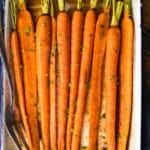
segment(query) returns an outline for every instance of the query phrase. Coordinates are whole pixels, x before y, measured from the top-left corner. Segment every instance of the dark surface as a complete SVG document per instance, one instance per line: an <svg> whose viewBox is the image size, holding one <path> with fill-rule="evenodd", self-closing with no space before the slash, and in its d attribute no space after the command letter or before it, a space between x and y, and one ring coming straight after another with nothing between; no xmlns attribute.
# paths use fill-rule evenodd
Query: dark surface
<svg viewBox="0 0 150 150"><path fill-rule="evenodd" d="M142 128L142 150L150 150L150 1L148 0L143 0L143 31L142 29L143 36L142 45L143 57L143 61L142 68L143 66L142 73L142 93Z"/></svg>

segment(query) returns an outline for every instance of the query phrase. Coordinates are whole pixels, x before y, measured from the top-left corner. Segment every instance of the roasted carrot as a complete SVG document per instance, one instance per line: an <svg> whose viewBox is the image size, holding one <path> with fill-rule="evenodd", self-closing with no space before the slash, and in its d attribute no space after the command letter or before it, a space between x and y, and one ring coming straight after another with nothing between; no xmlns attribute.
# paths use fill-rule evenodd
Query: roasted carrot
<svg viewBox="0 0 150 150"><path fill-rule="evenodd" d="M38 124L37 105L37 92L36 73L36 64L35 45L34 32L33 23L31 15L27 10L26 8L25 1L23 0L21 0L19 1L20 5L20 10L17 17L17 29L19 40L22 57L23 63L24 64L20 67L23 67L24 86L25 94L25 98L27 114L28 121L29 125L30 135L31 135L32 147L29 148L31 149L38 150L39 148L39 133Z"/></svg>
<svg viewBox="0 0 150 150"><path fill-rule="evenodd" d="M82 43L83 33L84 18L84 14L81 10L82 0L78 0L77 7L77 11L76 9L73 13L72 21L71 34L71 74L70 85L69 110L69 114L67 126L67 131L66 148L67 150L71 150L71 149L72 131L74 119L74 115L76 106L77 95L78 91L78 83L79 79L80 65L80 59Z"/></svg>
<svg viewBox="0 0 150 150"><path fill-rule="evenodd" d="M43 145L44 150L49 150L50 148L50 127L49 129L50 119L49 115L50 113L49 87L49 58L51 46L51 19L49 15L49 0L41 0L42 15L39 18L36 27L36 55L37 73L38 92L38 96L40 107L40 113L41 129Z"/></svg>
<svg viewBox="0 0 150 150"><path fill-rule="evenodd" d="M105 90L106 108L106 133L107 145L107 149L111 150L115 150L116 148L116 124L116 106L117 88L117 75L118 59L120 48L120 30L118 26L120 17L122 11L123 3L119 1L118 1L116 5L116 0L112 0L113 11L112 15L111 26L108 31L106 45L106 51L105 64L104 77L105 81L104 82Z"/></svg>
<svg viewBox="0 0 150 150"><path fill-rule="evenodd" d="M119 87L119 125L117 141L117 149L120 150L126 150L127 148L127 143L129 135L129 133L131 118L132 98L132 93L133 75L132 77L133 71L133 46L134 32L134 28L133 21L130 16L130 6L131 1L129 0L125 0L124 3L124 13L123 17L121 21L121 47L119 65L119 76L120 80Z"/></svg>
<svg viewBox="0 0 150 150"><path fill-rule="evenodd" d="M87 96L89 85L90 73L90 69L92 62L92 56L93 50L94 38L96 22L96 13L94 9L95 8L97 3L96 2L94 6L93 3L96 1L91 0L91 9L87 11L85 18L84 28L83 35L83 43L81 60L80 69L79 81L78 90L77 102L76 111L75 115L73 132L72 139L72 144L71 148L72 150L76 150L80 149L81 132L83 123L83 120L85 108Z"/></svg>
<svg viewBox="0 0 150 150"><path fill-rule="evenodd" d="M58 137L58 148L59 150L63 150L65 149L66 137L67 110L69 95L69 91L70 73L70 18L68 14L64 11L65 6L64 5L64 0L58 0L59 8L60 11L57 17L57 34L58 52L58 66L57 71L59 75L59 76L57 79L57 102L57 115L58 123L57 121Z"/></svg>
<svg viewBox="0 0 150 150"><path fill-rule="evenodd" d="M57 31L56 33L57 23L55 16L54 18L54 13L53 0L51 0L51 15L52 19L51 17L52 23L52 40L51 44L52 43L51 49L50 66L50 141L51 149L53 150L57 150L57 131L56 124L57 126L56 121L56 108L57 104L56 93L56 63L57 47L56 35Z"/></svg>
<svg viewBox="0 0 150 150"><path fill-rule="evenodd" d="M18 98L19 102L18 101L19 105L20 113L19 113L15 111L15 113L20 119L19 120L22 118L23 124L28 142L29 147L31 147L31 138L30 133L29 126L27 118L26 108L25 101L25 96L23 84L23 79L21 70L20 66L22 65L21 60L19 44L17 31L16 30L16 24L17 14L16 3L11 1L10 2L10 7L11 15L13 32L12 30L10 39L11 43L11 52L13 56L13 62L15 78L16 85ZM20 114L19 116L17 115L21 113L21 118L20 118Z"/></svg>
<svg viewBox="0 0 150 150"><path fill-rule="evenodd" d="M95 150L96 148L98 134L98 130L99 116L101 102L102 96L102 86L103 72L104 60L106 44L106 40L107 32L109 27L110 13L109 15L110 7L110 0L106 0L104 4L104 10L99 16L97 21L95 34L94 47L93 57L92 68L91 81L91 85L89 99L90 121L89 141L89 150L93 149Z"/></svg>

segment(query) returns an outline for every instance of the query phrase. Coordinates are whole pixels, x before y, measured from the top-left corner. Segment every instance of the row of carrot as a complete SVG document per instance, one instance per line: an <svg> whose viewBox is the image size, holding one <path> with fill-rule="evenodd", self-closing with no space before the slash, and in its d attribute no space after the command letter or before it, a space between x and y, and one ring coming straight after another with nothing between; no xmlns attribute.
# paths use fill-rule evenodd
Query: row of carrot
<svg viewBox="0 0 150 150"><path fill-rule="evenodd" d="M59 8L60 11L56 19L54 16L53 0L41 0L42 13L38 20L36 27L36 39L34 35L34 27L31 15L27 9L24 0L19 0L19 11L17 15L15 2L10 2L13 30L11 34L11 52L13 56L14 70L20 110L29 149L36 150L40 150L40 136L44 150L76 150L83 149L94 150L98 149L119 150L123 150L127 149L131 117L132 95L132 72L133 68L132 64L133 56L133 21L130 16L130 0L124 0L124 5L122 1L111 0L104 0L103 5L103 11L97 18L95 9L97 4L97 0L90 0L90 8L85 15L82 11L82 0L77 0L77 9L73 13L71 21L69 15L65 10L65 5L63 0L58 0ZM88 125L88 131L84 134L83 127ZM38 122L38 108L40 113L40 126ZM20 70L20 66L23 66L23 70ZM86 138L82 136L86 133ZM121 24L119 24L121 15ZM85 142L88 138L88 144ZM119 86L118 83L118 75L119 77ZM116 132L118 136L116 140Z"/></svg>

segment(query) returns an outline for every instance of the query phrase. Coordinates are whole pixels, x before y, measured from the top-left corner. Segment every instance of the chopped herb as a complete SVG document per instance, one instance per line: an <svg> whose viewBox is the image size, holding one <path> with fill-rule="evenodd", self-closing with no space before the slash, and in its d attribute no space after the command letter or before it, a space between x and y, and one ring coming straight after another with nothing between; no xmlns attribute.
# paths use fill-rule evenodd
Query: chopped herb
<svg viewBox="0 0 150 150"><path fill-rule="evenodd" d="M89 33L89 37L92 37L95 36L91 33L90 35Z"/></svg>
<svg viewBox="0 0 150 150"><path fill-rule="evenodd" d="M83 146L82 145L81 150L87 150L87 146Z"/></svg>
<svg viewBox="0 0 150 150"><path fill-rule="evenodd" d="M107 147L103 147L102 150L107 150Z"/></svg>
<svg viewBox="0 0 150 150"><path fill-rule="evenodd" d="M121 137L120 134L121 133L117 133L116 135L117 139Z"/></svg>
<svg viewBox="0 0 150 150"><path fill-rule="evenodd" d="M101 118L105 119L106 117L106 113L103 113L101 116Z"/></svg>
<svg viewBox="0 0 150 150"><path fill-rule="evenodd" d="M20 69L24 69L22 68L24 67L21 63L20 68Z"/></svg>
<svg viewBox="0 0 150 150"><path fill-rule="evenodd" d="M49 80L48 84L50 87L53 83L53 80Z"/></svg>
<svg viewBox="0 0 150 150"><path fill-rule="evenodd" d="M68 85L68 86L70 89L72 85L71 81Z"/></svg>
<svg viewBox="0 0 150 150"><path fill-rule="evenodd" d="M50 53L50 57L54 57L55 55L55 53Z"/></svg>
<svg viewBox="0 0 150 150"><path fill-rule="evenodd" d="M90 86L90 82L86 81L88 82L85 82L85 87L89 87Z"/></svg>
<svg viewBox="0 0 150 150"><path fill-rule="evenodd" d="M62 33L57 34L60 36L62 36Z"/></svg>
<svg viewBox="0 0 150 150"><path fill-rule="evenodd" d="M74 104L77 105L77 100L75 100Z"/></svg>
<svg viewBox="0 0 150 150"><path fill-rule="evenodd" d="M29 52L33 52L32 48L31 50L30 48Z"/></svg>
<svg viewBox="0 0 150 150"><path fill-rule="evenodd" d="M30 28L28 27L27 26L24 30L25 34L28 36L30 32Z"/></svg>
<svg viewBox="0 0 150 150"><path fill-rule="evenodd" d="M57 50L57 45L55 45L50 49L53 51Z"/></svg>
<svg viewBox="0 0 150 150"><path fill-rule="evenodd" d="M70 131L72 134L74 132L74 128L71 128Z"/></svg>
<svg viewBox="0 0 150 150"><path fill-rule="evenodd" d="M115 78L115 76L113 74L110 79L112 82Z"/></svg>

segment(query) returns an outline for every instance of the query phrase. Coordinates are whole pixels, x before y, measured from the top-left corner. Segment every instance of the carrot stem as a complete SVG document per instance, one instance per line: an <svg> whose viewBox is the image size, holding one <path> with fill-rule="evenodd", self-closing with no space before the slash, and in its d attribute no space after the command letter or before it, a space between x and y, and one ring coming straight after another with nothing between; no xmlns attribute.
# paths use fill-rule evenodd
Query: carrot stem
<svg viewBox="0 0 150 150"><path fill-rule="evenodd" d="M124 11L128 11L129 15L131 12L131 0L124 0Z"/></svg>
<svg viewBox="0 0 150 150"><path fill-rule="evenodd" d="M54 17L54 5L53 0L50 0L50 12L52 17Z"/></svg>
<svg viewBox="0 0 150 150"><path fill-rule="evenodd" d="M103 3L103 8L106 9L109 7L110 7L111 3L111 0L104 0Z"/></svg>
<svg viewBox="0 0 150 150"><path fill-rule="evenodd" d="M97 5L97 1L99 0L90 0L90 7L91 9L95 9Z"/></svg>
<svg viewBox="0 0 150 150"><path fill-rule="evenodd" d="M49 12L49 0L41 0L41 4L42 14L48 14Z"/></svg>
<svg viewBox="0 0 150 150"><path fill-rule="evenodd" d="M19 0L19 5L25 4L27 0Z"/></svg>
<svg viewBox="0 0 150 150"><path fill-rule="evenodd" d="M123 2L119 1L118 0L116 4L116 0L112 0L112 14L111 27L117 27L119 24L120 17L122 12L123 4Z"/></svg>
<svg viewBox="0 0 150 150"><path fill-rule="evenodd" d="M59 11L64 11L65 9L65 7L64 0L58 0Z"/></svg>
<svg viewBox="0 0 150 150"><path fill-rule="evenodd" d="M77 9L80 10L81 10L82 6L82 0L78 0L77 3Z"/></svg>
<svg viewBox="0 0 150 150"><path fill-rule="evenodd" d="M9 4L10 8L10 12L12 25L13 30L17 29L16 28L17 12L16 2L10 1Z"/></svg>

